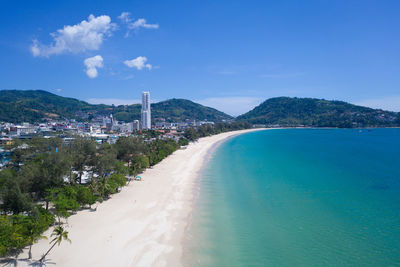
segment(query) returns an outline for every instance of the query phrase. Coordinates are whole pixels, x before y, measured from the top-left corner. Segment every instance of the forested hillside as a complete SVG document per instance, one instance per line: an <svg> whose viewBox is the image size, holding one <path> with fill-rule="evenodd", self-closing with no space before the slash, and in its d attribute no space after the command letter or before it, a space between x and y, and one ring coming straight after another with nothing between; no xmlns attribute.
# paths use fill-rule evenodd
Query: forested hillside
<svg viewBox="0 0 400 267"><path fill-rule="evenodd" d="M264 102L250 111L236 118L239 121L246 121L255 124L262 124L288 126L296 126L301 125L319 127L381 127L400 126L400 114L395 112L391 112L359 106L340 101L330 101L321 99L303 98L278 97L269 99Z"/></svg>
<svg viewBox="0 0 400 267"><path fill-rule="evenodd" d="M86 121L96 115L102 115L113 114L116 119L124 121L131 121L135 119L140 119L140 113L141 105L139 104L114 106L101 104L99 105L90 104L84 101L60 96L41 90L0 90L0 121L11 122L39 122L45 118L62 119L76 119L82 121ZM152 118L163 118L169 121L183 121L187 119L204 120L219 122L225 120L229 120L233 119L231 116L212 108L201 105L185 99L171 99L160 102L151 104L152 110Z"/></svg>

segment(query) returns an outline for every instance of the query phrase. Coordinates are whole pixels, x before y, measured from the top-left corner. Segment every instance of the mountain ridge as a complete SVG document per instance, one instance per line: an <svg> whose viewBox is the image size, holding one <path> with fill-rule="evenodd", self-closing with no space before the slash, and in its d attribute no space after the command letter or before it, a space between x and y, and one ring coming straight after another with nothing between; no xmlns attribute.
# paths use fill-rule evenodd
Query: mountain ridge
<svg viewBox="0 0 400 267"><path fill-rule="evenodd" d="M400 113L360 106L348 103L343 101L312 98L282 97L277 97L268 99L250 111L235 118L240 121L246 121L255 124L260 124L288 126L333 127L353 128L356 127L387 127L400 126Z"/></svg>
<svg viewBox="0 0 400 267"><path fill-rule="evenodd" d="M75 119L82 121L87 120L88 114L93 116L98 115L105 115L112 114L118 120L127 121L131 121L135 119L140 119L140 104L122 105L89 104L88 102L72 98L60 96L43 90L0 90L0 121L13 122L37 122L46 118ZM215 109L207 107L189 100L174 98L151 104L152 110L153 119L162 118L167 121L183 121L188 119L215 121L233 120L233 117Z"/></svg>
<svg viewBox="0 0 400 267"><path fill-rule="evenodd" d="M153 121L164 120L168 122L175 122L184 121L189 119L219 122L236 120L249 122L253 124L288 126L333 127L353 128L358 127L400 127L400 113L360 106L337 100L329 100L314 98L280 97L275 97L266 100L255 108L235 118L216 109L202 105L186 99L174 98L151 104ZM0 90L0 121L13 122L38 122L47 118L74 119L81 121L89 121L91 116L112 114L118 120L128 122L136 119L140 120L141 104L121 105L92 104L78 99L60 96L43 90Z"/></svg>

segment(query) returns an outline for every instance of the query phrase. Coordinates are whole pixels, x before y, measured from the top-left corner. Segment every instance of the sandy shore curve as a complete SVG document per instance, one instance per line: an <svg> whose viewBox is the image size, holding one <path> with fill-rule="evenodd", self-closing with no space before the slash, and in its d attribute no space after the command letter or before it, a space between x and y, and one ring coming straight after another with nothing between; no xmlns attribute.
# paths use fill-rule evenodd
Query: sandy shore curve
<svg viewBox="0 0 400 267"><path fill-rule="evenodd" d="M177 151L152 168L147 170L141 175L144 180L140 182L132 182L111 198L98 206L97 211L93 212L86 210L80 211L68 219L67 230L72 243L62 242L60 246L51 251L47 258L46 265L71 266L182 266L182 258L184 233L192 207L193 199L193 187L206 158L215 145L228 138L259 129L251 129L224 133L203 138L183 149ZM39 259L49 247L49 240L42 239L32 247L33 259ZM18 266L28 265L34 262L23 260L27 258L26 250L19 258ZM45 233L50 234L51 229Z"/></svg>

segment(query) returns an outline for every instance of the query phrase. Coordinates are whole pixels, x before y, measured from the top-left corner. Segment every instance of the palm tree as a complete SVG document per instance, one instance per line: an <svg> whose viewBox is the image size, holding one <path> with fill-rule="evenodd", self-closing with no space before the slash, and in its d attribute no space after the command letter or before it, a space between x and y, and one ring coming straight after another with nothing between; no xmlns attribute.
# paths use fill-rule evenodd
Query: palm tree
<svg viewBox="0 0 400 267"><path fill-rule="evenodd" d="M51 236L55 236L54 239L51 240L50 244L53 243L53 244L49 249L42 257L40 260L40 262L42 262L48 254L54 247L57 243L59 246L63 239L64 240L69 241L71 244L71 240L68 237L68 233L61 225L54 227L53 232L51 235Z"/></svg>
<svg viewBox="0 0 400 267"><path fill-rule="evenodd" d="M31 259L32 257L32 247L33 243L34 243L40 239L47 239L47 237L42 235L41 234L41 230L37 221L27 221L26 224L25 234L29 239L29 245L28 258Z"/></svg>

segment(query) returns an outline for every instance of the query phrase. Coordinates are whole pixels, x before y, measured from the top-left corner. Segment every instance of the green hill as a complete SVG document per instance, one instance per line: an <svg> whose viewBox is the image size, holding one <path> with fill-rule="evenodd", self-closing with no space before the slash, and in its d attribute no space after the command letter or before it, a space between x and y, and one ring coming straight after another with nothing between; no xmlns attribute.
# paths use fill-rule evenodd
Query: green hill
<svg viewBox="0 0 400 267"><path fill-rule="evenodd" d="M17 122L23 122L21 121L30 122L39 121L43 118L47 117L52 118L58 118L62 117L69 118L77 118L76 111L80 110L85 111L95 109L95 107L83 101L81 101L71 98L62 97L45 91L39 90L0 90L0 121Z"/></svg>
<svg viewBox="0 0 400 267"><path fill-rule="evenodd" d="M151 110L152 118L163 118L171 122L183 121L187 119L205 120L212 121L232 120L232 117L224 113L212 108L204 106L200 104L184 99L171 99L169 100L163 101L156 103L151 104ZM116 107L114 111L114 116L119 120L131 121L134 119L140 119L140 114L141 104L134 104L136 105L120 106Z"/></svg>
<svg viewBox="0 0 400 267"><path fill-rule="evenodd" d="M301 125L319 127L383 127L400 126L400 113L385 111L354 105L340 101L330 101L321 99L303 98L278 97L269 99L250 111L236 118L237 121L245 121L255 124L260 124L288 126L296 126ZM11 122L39 122L46 118L61 119L76 119L80 121L87 121L91 116L113 114L117 120L125 121L140 120L140 104L114 106L108 105L96 105L75 99L60 96L41 90L0 90L0 121ZM153 121L162 118L169 122L185 121L186 119L205 120L219 122L225 120L233 120L231 116L212 108L201 105L185 99L172 99L151 104Z"/></svg>
<svg viewBox="0 0 400 267"><path fill-rule="evenodd" d="M386 111L359 106L340 101L330 101L321 99L303 98L278 97L269 99L264 102L250 111L236 118L239 121L247 121L254 124L261 124L287 126L295 126L302 125L306 126L323 127L383 127L400 126L400 113Z"/></svg>
<svg viewBox="0 0 400 267"><path fill-rule="evenodd" d="M98 115L113 114L116 119L126 121L131 121L134 119L140 119L141 104L115 106L105 105L95 105L82 101L76 99L59 96L42 90L0 90L0 121L13 122L39 122L46 118L61 119L76 119L80 121L85 121L91 115ZM152 104L152 118L163 118L169 121L183 121L188 119L216 121L229 120L234 119L230 116L213 108L206 107L188 100L180 99L172 99Z"/></svg>

